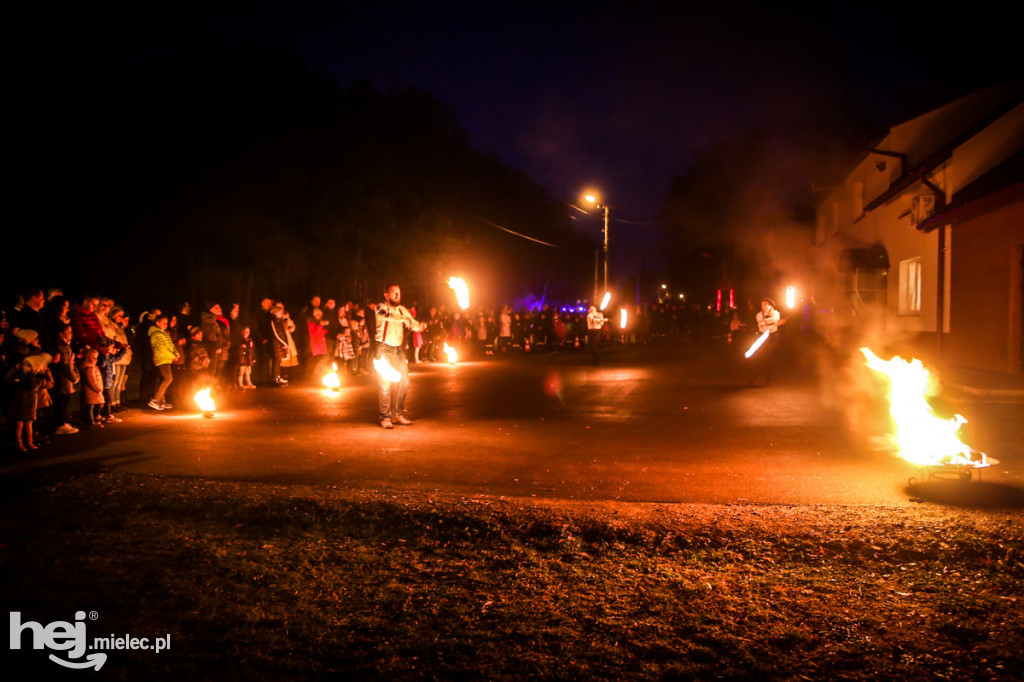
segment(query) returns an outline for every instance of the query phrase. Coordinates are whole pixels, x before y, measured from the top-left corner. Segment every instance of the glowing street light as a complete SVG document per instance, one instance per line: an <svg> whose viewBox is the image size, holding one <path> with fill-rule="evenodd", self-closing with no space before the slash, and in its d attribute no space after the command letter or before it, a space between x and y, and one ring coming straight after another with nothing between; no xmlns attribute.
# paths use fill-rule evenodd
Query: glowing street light
<svg viewBox="0 0 1024 682"><path fill-rule="evenodd" d="M607 202L601 204L599 196L593 193L588 193L584 195L585 202L592 204L596 209L603 209L603 246L602 251L604 263L603 276L603 289L608 290L608 252L609 220L609 207ZM596 286L595 288L595 300L596 298Z"/></svg>

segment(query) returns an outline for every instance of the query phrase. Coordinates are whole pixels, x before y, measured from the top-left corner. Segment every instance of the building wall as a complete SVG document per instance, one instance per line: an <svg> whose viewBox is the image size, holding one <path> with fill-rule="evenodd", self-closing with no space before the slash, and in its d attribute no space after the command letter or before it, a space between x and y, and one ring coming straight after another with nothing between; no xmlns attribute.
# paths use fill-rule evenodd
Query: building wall
<svg viewBox="0 0 1024 682"><path fill-rule="evenodd" d="M951 269L950 334L943 354L952 365L974 369L1004 372L1018 372L1020 365L1021 303L1020 299L1021 251L1024 246L1024 201L1014 204L951 227Z"/></svg>
<svg viewBox="0 0 1024 682"><path fill-rule="evenodd" d="M959 365L1005 371L1018 360L1011 336L1010 300L1011 250L1021 247L1021 220L1001 214L984 216L947 230L944 281L940 281L939 230L923 234L914 224L910 212L915 196L932 195L932 189L917 181L899 195L865 213L864 207L887 192L904 171L912 170L954 139L960 141L947 158L929 172L928 181L944 193L947 204L955 199L956 193L1024 147L1024 105L1019 105L966 139L960 138L1005 103L1018 83L973 94L891 128L886 136L874 148L904 155L906 161L870 150L819 205L815 237L817 255L819 306L830 308L829 324L842 335L868 334L873 342L894 346L920 345L923 353L937 349L940 318L945 332L957 338L943 344L943 354L956 352ZM837 271L843 249L884 246L890 258L885 303L869 315L856 315L846 299L846 274ZM909 314L900 312L900 262L919 259L921 269L920 312ZM987 335L983 349L965 328L978 327ZM999 297L984 293L1000 287Z"/></svg>

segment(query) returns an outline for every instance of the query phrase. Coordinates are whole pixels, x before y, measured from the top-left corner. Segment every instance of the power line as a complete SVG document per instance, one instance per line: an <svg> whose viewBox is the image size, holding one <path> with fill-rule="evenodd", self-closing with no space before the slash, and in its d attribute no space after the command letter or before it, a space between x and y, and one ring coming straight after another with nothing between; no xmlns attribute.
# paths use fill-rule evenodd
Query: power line
<svg viewBox="0 0 1024 682"><path fill-rule="evenodd" d="M540 244L553 248L562 249L561 246L540 240L536 238L517 232L505 227L476 216L472 216L477 220L483 223L516 236Z"/></svg>

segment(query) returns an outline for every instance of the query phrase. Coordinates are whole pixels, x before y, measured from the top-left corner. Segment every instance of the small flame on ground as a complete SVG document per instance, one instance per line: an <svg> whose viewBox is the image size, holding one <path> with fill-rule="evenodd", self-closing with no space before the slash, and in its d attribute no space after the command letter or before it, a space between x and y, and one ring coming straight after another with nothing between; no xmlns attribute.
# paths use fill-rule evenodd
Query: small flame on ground
<svg viewBox="0 0 1024 682"><path fill-rule="evenodd" d="M448 283L449 287L454 290L459 306L464 310L468 309L470 305L468 287L463 279L454 276L449 278Z"/></svg>
<svg viewBox="0 0 1024 682"><path fill-rule="evenodd" d="M443 348L446 355L449 363L454 364L458 361L458 355L456 349L445 342Z"/></svg>
<svg viewBox="0 0 1024 682"><path fill-rule="evenodd" d="M394 383L400 381L402 377L401 373L392 367L388 361L384 358L374 358L373 363L374 367L383 380Z"/></svg>
<svg viewBox="0 0 1024 682"><path fill-rule="evenodd" d="M897 355L887 361L881 359L869 349L865 347L860 349L865 358L868 367L886 376L889 381L890 414L895 422L896 431L893 440L901 457L920 466L956 465L977 467L987 465L987 459L983 452L980 460L972 459L972 449L961 441L956 433L967 420L959 414L950 419L943 419L935 416L925 397L929 380L929 373L920 360L914 359L908 362Z"/></svg>
<svg viewBox="0 0 1024 682"><path fill-rule="evenodd" d="M322 377L322 384L329 389L334 390L338 390L340 387L340 380L337 373L337 363L332 363L332 370Z"/></svg>
<svg viewBox="0 0 1024 682"><path fill-rule="evenodd" d="M214 400L211 396L211 388L208 387L196 393L194 397L195 402L203 413L213 413L216 409L216 405Z"/></svg>

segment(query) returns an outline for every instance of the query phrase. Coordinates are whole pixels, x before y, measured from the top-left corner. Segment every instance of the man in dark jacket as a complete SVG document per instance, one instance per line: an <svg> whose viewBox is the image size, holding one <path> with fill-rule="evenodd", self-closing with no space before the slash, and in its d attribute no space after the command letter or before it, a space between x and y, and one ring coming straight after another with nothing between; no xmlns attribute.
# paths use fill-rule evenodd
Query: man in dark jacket
<svg viewBox="0 0 1024 682"><path fill-rule="evenodd" d="M219 378L223 362L222 328L217 318L223 316L222 308L217 302L207 302L207 309L200 314L200 327L203 333L203 343L210 359L209 372L215 379Z"/></svg>

